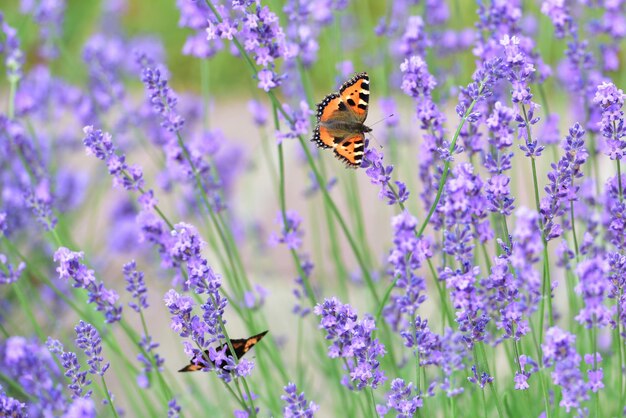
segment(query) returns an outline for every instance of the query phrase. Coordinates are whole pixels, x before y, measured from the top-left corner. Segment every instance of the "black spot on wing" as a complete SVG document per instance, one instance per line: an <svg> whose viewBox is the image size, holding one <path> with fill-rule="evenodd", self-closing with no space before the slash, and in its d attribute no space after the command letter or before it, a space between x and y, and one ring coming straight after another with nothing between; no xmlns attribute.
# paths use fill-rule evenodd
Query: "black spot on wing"
<svg viewBox="0 0 626 418"><path fill-rule="evenodd" d="M357 104L355 102L352 98L348 98L347 101L348 105L352 107L353 107Z"/></svg>
<svg viewBox="0 0 626 418"><path fill-rule="evenodd" d="M357 107L363 110L367 110L367 104L360 103Z"/></svg>
<svg viewBox="0 0 626 418"><path fill-rule="evenodd" d="M367 103L369 102L369 93L364 92L360 92L359 95L360 100L362 100Z"/></svg>
<svg viewBox="0 0 626 418"><path fill-rule="evenodd" d="M342 100L339 104L338 109L340 111L346 111L347 109L347 108L344 102Z"/></svg>
<svg viewBox="0 0 626 418"><path fill-rule="evenodd" d="M348 88L352 86L360 80L362 80L362 85L366 84L368 89L369 87L369 78L366 72L362 72L356 74L349 80L344 83L343 84L340 89L340 93L342 93Z"/></svg>

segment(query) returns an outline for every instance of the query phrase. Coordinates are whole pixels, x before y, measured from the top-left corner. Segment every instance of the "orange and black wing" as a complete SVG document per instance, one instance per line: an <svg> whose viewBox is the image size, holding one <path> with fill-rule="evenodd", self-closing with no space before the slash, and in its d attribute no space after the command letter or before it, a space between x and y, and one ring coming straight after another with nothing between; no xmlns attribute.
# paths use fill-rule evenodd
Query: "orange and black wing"
<svg viewBox="0 0 626 418"><path fill-rule="evenodd" d="M188 365L177 371L182 372L189 372L200 371L204 369L205 367L200 360L202 360L196 356L192 359ZM205 349L204 354L204 361L207 362L212 363L210 359L209 358L209 351Z"/></svg>
<svg viewBox="0 0 626 418"><path fill-rule="evenodd" d="M345 112L346 116L348 115L347 107L340 97L337 93L332 93L317 105L317 121L318 123L315 129L313 140L320 148L334 148L335 146L334 138L329 131L323 124L334 119L340 118L341 113Z"/></svg>
<svg viewBox="0 0 626 418"><path fill-rule="evenodd" d="M357 74L352 78L343 84L339 92L341 100L354 115L359 123L364 123L367 117L370 91L369 93L369 78L367 72L363 72Z"/></svg>
<svg viewBox="0 0 626 418"><path fill-rule="evenodd" d="M232 339L231 343L235 352L237 359L241 359L248 351L266 335L268 331L265 331L261 333L245 339ZM179 370L179 372L186 372L199 371L205 368L199 358L195 357L191 360L190 364ZM205 355L204 362L210 362L208 349L204 353ZM226 352L228 356L232 356L231 350L227 346ZM222 350L226 344L224 344L218 349Z"/></svg>
<svg viewBox="0 0 626 418"><path fill-rule="evenodd" d="M365 138L363 133L356 133L347 137L334 148L335 156L349 167L356 168L360 167L363 158L364 150Z"/></svg>
<svg viewBox="0 0 626 418"><path fill-rule="evenodd" d="M250 337L245 339L237 339L231 340L231 343L235 352L237 358L240 359L256 344L266 335L268 331L265 331L261 333ZM231 354L229 349L227 353Z"/></svg>

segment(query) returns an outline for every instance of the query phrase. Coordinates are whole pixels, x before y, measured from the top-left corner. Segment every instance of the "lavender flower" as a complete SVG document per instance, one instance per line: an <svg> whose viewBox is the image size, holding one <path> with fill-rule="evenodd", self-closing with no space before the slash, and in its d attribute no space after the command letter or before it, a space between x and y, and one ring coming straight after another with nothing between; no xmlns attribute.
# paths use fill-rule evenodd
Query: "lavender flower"
<svg viewBox="0 0 626 418"><path fill-rule="evenodd" d="M393 165L385 166L383 163L383 154L375 149L367 146L365 152L361 167L365 169L368 176L372 184L382 186L379 195L379 199L386 199L388 205L402 204L409 198L409 193L404 182L396 181L397 190L391 186L391 173L393 170Z"/></svg>
<svg viewBox="0 0 626 418"><path fill-rule="evenodd" d="M184 55L191 55L200 58L209 58L223 48L223 43L220 39L208 40L206 35L206 31L209 24L208 20L212 15L210 8L203 2L190 2L186 0L177 0L176 3L181 13L180 18L178 23L180 27L186 27L195 31L187 38L182 51Z"/></svg>
<svg viewBox="0 0 626 418"><path fill-rule="evenodd" d="M3 15L0 12L0 23L3 34L3 42L0 40L0 53L4 54L5 58L4 62L6 69L8 79L11 84L15 84L22 78L22 67L24 63L24 56L20 48L19 38L17 36L17 31L6 22Z"/></svg>
<svg viewBox="0 0 626 418"><path fill-rule="evenodd" d="M557 327L552 327L547 330L545 338L545 342L542 346L544 366L549 367L555 366L552 375L552 379L554 383L562 388L562 398L559 405L565 408L568 414L573 407L582 415L587 410L581 406L581 402L589 399L588 388L588 384L583 380L580 368L581 357L576 351L575 344L576 336L566 332Z"/></svg>
<svg viewBox="0 0 626 418"><path fill-rule="evenodd" d="M159 347L158 343L153 342L152 337L148 335L143 335L138 345L143 349L136 357L143 366L142 373L138 375L137 380L139 386L143 388L149 387L150 383L148 376L154 369L160 370L164 360L158 353L155 353L155 349ZM144 280L144 276L143 272L137 271L135 262L134 260L124 265L123 269L124 277L128 284L125 290L130 291L135 302L129 302L129 306L138 313L142 314L142 311L148 308L146 296L147 290Z"/></svg>
<svg viewBox="0 0 626 418"><path fill-rule="evenodd" d="M394 246L388 257L390 268L389 274L395 281L396 292L390 296L389 302L384 308L383 313L387 322L391 324L394 330L398 331L406 329L409 324L413 319L419 307L425 300L426 283L424 279L415 273L421 267L422 261L432 256L429 242L422 238L416 237L415 232L418 220L405 211L392 219L392 225L394 229Z"/></svg>
<svg viewBox="0 0 626 418"><path fill-rule="evenodd" d="M300 136L306 136L310 131L310 116L315 113L309 108L307 101L300 101L298 110L292 110L288 104L283 104L283 109L290 118L285 118L280 112L279 116L288 126L288 132L276 132L276 137L279 144L286 139L294 139Z"/></svg>
<svg viewBox="0 0 626 418"><path fill-rule="evenodd" d="M479 385L482 390L488 384L493 382L494 378L484 371L479 375L476 365L472 365L472 371L473 375L467 378L469 382Z"/></svg>
<svg viewBox="0 0 626 418"><path fill-rule="evenodd" d="M63 418L97 418L97 411L93 400L89 398L76 398L70 405L68 409L63 416Z"/></svg>
<svg viewBox="0 0 626 418"><path fill-rule="evenodd" d="M217 15L209 16L209 25L206 30L208 40L212 41L217 39L232 40L236 37L245 50L262 69L258 73L259 87L267 91L280 85L280 81L284 76L276 72L276 61L281 58L289 59L295 56L297 49L287 42L285 34L280 26L278 17L268 7L256 2L233 2L230 10L225 7L221 7L219 19Z"/></svg>
<svg viewBox="0 0 626 418"><path fill-rule="evenodd" d="M555 27L555 34L559 39L565 36L566 27L572 23L572 19L569 13L566 2L563 0L543 0L540 11L551 19Z"/></svg>
<svg viewBox="0 0 626 418"><path fill-rule="evenodd" d="M176 399L172 398L168 403L168 418L178 418L181 410L181 408L177 403Z"/></svg>
<svg viewBox="0 0 626 418"><path fill-rule="evenodd" d="M64 0L57 0L36 2L31 0L22 0L20 10L23 13L31 14L35 22L37 22L40 33L41 43L41 53L44 57L52 59L57 57L58 53L55 41L60 38L62 31L62 26L66 4Z"/></svg>
<svg viewBox="0 0 626 418"><path fill-rule="evenodd" d="M516 371L514 379L515 385L515 390L525 390L529 388L528 380L532 374L536 373L539 369L537 363L531 358L525 355L519 355L519 366L521 371ZM530 369L526 370L526 365L530 365Z"/></svg>
<svg viewBox="0 0 626 418"><path fill-rule="evenodd" d="M125 89L122 81L121 66L124 55L118 52L124 50L124 41L117 37L107 37L101 34L96 34L89 39L86 44L83 51L83 59L87 65L89 76L89 91L94 107L102 111L106 111L112 108L116 104L122 103L125 96Z"/></svg>
<svg viewBox="0 0 626 418"><path fill-rule="evenodd" d="M305 392L297 393L297 389L295 384L290 382L284 388L286 395L281 395L281 399L286 402L282 410L284 418L309 418L313 417L315 412L319 409L319 406L312 401L307 403L304 393Z"/></svg>
<svg viewBox="0 0 626 418"><path fill-rule="evenodd" d="M86 126L83 130L86 136L83 140L88 155L93 155L97 158L106 162L110 174L114 176L114 186L121 185L124 189L132 191L139 191L143 186L143 174L141 168L137 165L128 166L125 161L126 157L122 154L118 154L115 147L112 142L110 134L94 128L93 126Z"/></svg>
<svg viewBox="0 0 626 418"><path fill-rule="evenodd" d="M26 412L25 409L26 405L18 400L11 397L6 394L1 385L0 388L0 414L4 416L11 417L18 417L25 416Z"/></svg>
<svg viewBox="0 0 626 418"><path fill-rule="evenodd" d="M0 284L10 284L15 282L18 280L26 266L24 262L20 262L16 269L10 263L9 265L8 260L5 255L0 253Z"/></svg>
<svg viewBox="0 0 626 418"><path fill-rule="evenodd" d="M283 213L278 213L276 220L281 226L281 231L280 235L273 233L270 236L269 241L270 245L284 244L291 250L298 250L302 244L302 238L304 234L300 228L302 221L302 219L296 211L288 210L283 218Z"/></svg>
<svg viewBox="0 0 626 418"><path fill-rule="evenodd" d="M604 305L604 299L605 295L609 290L609 283L606 279L606 274L608 270L608 264L597 257L581 261L576 270L576 272L580 280L575 289L576 293L582 296L584 306L576 317L579 322L588 328L595 327L601 328L608 325L613 314L612 309Z"/></svg>
<svg viewBox="0 0 626 418"><path fill-rule="evenodd" d="M397 413L396 417L401 418L409 418L415 416L419 408L423 407L423 400L420 394L412 396L414 390L412 381L406 384L404 380L396 377L391 383L391 387L390 391L387 395L387 400L386 407L394 409Z"/></svg>
<svg viewBox="0 0 626 418"><path fill-rule="evenodd" d="M149 307L146 296L147 290L144 279L144 273L136 270L136 264L134 260L123 266L123 274L127 284L126 290L131 293L135 302L129 302L129 306L138 313Z"/></svg>
<svg viewBox="0 0 626 418"><path fill-rule="evenodd" d="M624 113L622 109L626 95L612 83L605 82L598 86L593 102L601 107L602 118L599 125L602 133L606 141L606 148L605 153L613 160L622 160L626 147L626 142L622 140L626 133L624 126Z"/></svg>
<svg viewBox="0 0 626 418"><path fill-rule="evenodd" d="M212 363L203 364L208 371L216 371L219 377L228 383L233 377L232 370L239 376L244 376L250 372L252 365L248 362L236 362L233 357L225 354L227 346L223 346L221 353L211 346L216 340L225 338L220 324L226 322L222 318L228 302L219 292L221 285L221 279L215 274L204 287L195 289L200 289L207 294L207 302L201 305L202 315L200 316L193 314L194 303L190 297L181 295L172 288L167 292L164 299L171 316L171 328L183 338L189 337L196 346L195 348L190 342L184 341L185 353L191 358L198 359L205 362L204 353L207 349Z"/></svg>
<svg viewBox="0 0 626 418"><path fill-rule="evenodd" d="M319 48L318 38L323 26L327 26L333 23L333 12L338 13L347 8L348 2L341 0L314 0L306 3L290 0L286 4L283 9L287 17L287 25L285 30L287 45L291 52L286 58L286 64L290 68L296 64L293 58L297 57L301 60L303 65L308 68L315 62ZM355 71L351 70L346 74L351 74Z"/></svg>
<svg viewBox="0 0 626 418"><path fill-rule="evenodd" d="M374 319L368 316L358 322L356 314L351 306L341 304L337 298L326 299L322 304L318 304L314 309L314 313L321 317L320 327L326 330L327 334L326 339L334 341L328 349L328 357L333 358L345 358L349 375L342 378L342 384L353 390L362 390L368 386L375 389L386 380L384 373L380 368L380 364L377 358L383 356L386 352L385 348L378 340L371 337L375 328Z"/></svg>
<svg viewBox="0 0 626 418"><path fill-rule="evenodd" d="M73 352L65 352L60 341L53 339L49 337L46 344L51 353L55 354L61 361L61 363L66 372L63 374L71 380L68 387L72 393L72 399L89 398L93 392L91 389L83 393L83 391L91 386L91 380L87 380L87 371L81 371L81 366L78 361L76 354Z"/></svg>
<svg viewBox="0 0 626 418"><path fill-rule="evenodd" d="M95 303L98 311L104 312L107 323L111 323L121 320L122 307L115 305L120 296L113 290L105 289L103 282L97 282L95 278L94 271L87 268L81 261L84 256L84 252L74 252L64 247L60 247L54 254L54 261L59 263L56 270L60 279L66 280L73 279L73 287L85 289L88 293L88 303Z"/></svg>
<svg viewBox="0 0 626 418"><path fill-rule="evenodd" d="M268 117L268 112L266 108L257 100L250 100L248 103L248 111L252 114L255 124L260 127L266 125Z"/></svg>
<svg viewBox="0 0 626 418"><path fill-rule="evenodd" d="M179 132L182 128L184 124L184 118L176 112L177 98L168 86L168 80L161 76L161 71L157 68L153 68L145 66L142 69L141 81L145 84L150 102L154 113L161 116L162 120L161 125L164 129L170 132L175 133Z"/></svg>
<svg viewBox="0 0 626 418"><path fill-rule="evenodd" d="M602 363L602 359L601 354L596 352L595 355L589 354L585 354L584 359L585 363L592 367L587 371L589 387L593 393L597 393L600 389L604 388L604 384L602 381L604 376L602 367L596 367Z"/></svg>
<svg viewBox="0 0 626 418"><path fill-rule="evenodd" d="M0 343L0 365L3 375L17 383L21 389L32 401L27 403L25 413L29 416L56 416L66 408L67 400L63 393L62 376L48 349L44 346L20 336L11 336ZM13 402L5 401L15 409L20 409Z"/></svg>
<svg viewBox="0 0 626 418"><path fill-rule="evenodd" d="M76 342L77 346L83 350L88 358L87 362L90 367L89 373L103 376L110 366L109 362L104 363L104 359L101 354L102 352L101 339L99 333L92 325L81 320L75 329L77 335Z"/></svg>

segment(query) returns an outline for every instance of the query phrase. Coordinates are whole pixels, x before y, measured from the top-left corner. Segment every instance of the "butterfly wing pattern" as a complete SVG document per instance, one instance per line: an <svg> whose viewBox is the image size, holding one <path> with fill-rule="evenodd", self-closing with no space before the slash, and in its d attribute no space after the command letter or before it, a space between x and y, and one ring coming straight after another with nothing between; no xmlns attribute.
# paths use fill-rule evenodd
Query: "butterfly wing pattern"
<svg viewBox="0 0 626 418"><path fill-rule="evenodd" d="M356 168L360 167L364 153L365 141L364 134L372 130L364 124L368 114L369 92L369 78L366 72L357 74L342 85L338 93L333 93L327 96L317 107L317 124L312 141L316 143L320 148L333 148L336 157L345 163L349 167Z"/></svg>
<svg viewBox="0 0 626 418"><path fill-rule="evenodd" d="M240 339L232 339L231 343L235 352L237 359L240 359L256 344L266 335L268 331L263 332L248 338ZM199 357L194 357L188 365L178 371L180 372L187 372L200 371L206 368L202 363L204 362L212 362L209 358L209 351L205 349L203 362ZM225 342L224 344L220 346L218 350L223 350L226 345L226 356L232 356L232 352ZM224 368L221 365L217 367Z"/></svg>

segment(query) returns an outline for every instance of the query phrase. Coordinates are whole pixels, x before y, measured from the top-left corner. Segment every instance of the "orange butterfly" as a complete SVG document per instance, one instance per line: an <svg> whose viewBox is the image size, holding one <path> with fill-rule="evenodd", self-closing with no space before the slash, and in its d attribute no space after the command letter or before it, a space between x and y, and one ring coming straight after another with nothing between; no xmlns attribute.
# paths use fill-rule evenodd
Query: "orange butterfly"
<svg viewBox="0 0 626 418"><path fill-rule="evenodd" d="M268 331L265 331L261 333L244 339L232 339L231 343L235 352L237 359L241 359L248 351L266 335ZM205 350L203 358L194 357L190 362L191 363L178 371L181 372L186 372L199 371L205 369L202 363L211 362L209 358L209 351ZM217 351L222 351L226 345L225 356L232 356L232 352L225 342ZM223 369L223 365L217 366Z"/></svg>
<svg viewBox="0 0 626 418"><path fill-rule="evenodd" d="M333 148L336 157L346 163L347 167L358 168L361 164L363 158L365 143L364 134L373 130L364 124L368 112L369 92L369 78L366 72L357 74L342 85L338 93L333 93L327 96L317 107L317 124L312 141L322 148Z"/></svg>

